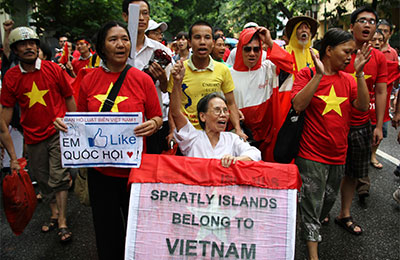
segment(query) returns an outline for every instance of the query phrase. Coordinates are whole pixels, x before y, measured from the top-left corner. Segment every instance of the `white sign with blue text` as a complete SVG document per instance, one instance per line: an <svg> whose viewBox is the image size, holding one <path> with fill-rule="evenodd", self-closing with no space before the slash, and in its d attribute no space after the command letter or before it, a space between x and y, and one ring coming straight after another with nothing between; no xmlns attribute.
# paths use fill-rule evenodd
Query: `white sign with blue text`
<svg viewBox="0 0 400 260"><path fill-rule="evenodd" d="M141 157L143 149L143 138L135 136L134 132L134 128L142 123L142 112L137 113L91 112L86 113L78 112L68 112L64 118L64 122L68 127L68 132L60 132L60 142L62 162L63 167L77 168L88 167L107 167L136 168L140 167Z"/></svg>

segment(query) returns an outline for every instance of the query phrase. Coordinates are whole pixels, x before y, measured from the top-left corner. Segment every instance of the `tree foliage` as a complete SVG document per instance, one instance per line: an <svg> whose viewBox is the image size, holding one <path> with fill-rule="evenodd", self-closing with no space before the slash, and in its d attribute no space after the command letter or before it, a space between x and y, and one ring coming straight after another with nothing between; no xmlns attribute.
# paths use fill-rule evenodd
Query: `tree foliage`
<svg viewBox="0 0 400 260"><path fill-rule="evenodd" d="M180 30L188 31L190 25L197 20L204 20L223 29L226 35L231 36L241 31L245 23L252 21L268 28L273 34L284 26L278 18L278 14L283 18L289 18L294 15L299 15L311 10L311 5L314 0L300 0L296 1L290 0L149 0L151 7L151 17L158 22L162 21L168 23L169 28L167 33L171 36L176 35ZM37 27L39 31L45 31L51 35L55 35L68 32L73 36L83 36L91 37L105 21L121 19L121 6L122 0L60 0L56 1L46 0L24 0L32 4L34 12L31 17L34 21L30 24ZM365 5L366 0L339 0L334 11L327 13L327 18L331 21L331 25L338 25L344 13L351 11L345 9L345 2L352 1L357 6ZM380 16L390 20L393 15L391 11L393 6L399 6L398 0L373 0L372 5L379 10ZM15 0L3 0L0 5L6 12L14 14L18 7ZM331 0L318 0L322 2Z"/></svg>
<svg viewBox="0 0 400 260"><path fill-rule="evenodd" d="M60 0L56 1L42 0L28 0L34 11L31 16L32 21L30 25L35 26L39 32L44 31L56 35L68 33L74 38L80 36L92 37L97 31L103 23L112 20L121 20L122 0ZM3 0L2 7L12 14L18 10L18 6L13 5L14 1L12 0Z"/></svg>

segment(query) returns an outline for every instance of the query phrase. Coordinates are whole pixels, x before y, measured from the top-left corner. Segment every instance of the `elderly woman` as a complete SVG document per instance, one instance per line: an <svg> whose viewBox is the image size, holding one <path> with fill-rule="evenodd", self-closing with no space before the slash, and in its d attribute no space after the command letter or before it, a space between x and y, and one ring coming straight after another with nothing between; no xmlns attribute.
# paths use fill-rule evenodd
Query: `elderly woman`
<svg viewBox="0 0 400 260"><path fill-rule="evenodd" d="M307 242L309 259L318 259L318 244L321 240L320 229L322 220L327 216L335 201L344 171L348 143L347 138L349 132L350 114L352 106L361 111L367 111L369 104L369 96L367 87L364 77L363 69L370 57L369 46L364 45L362 50L358 51L354 66L356 73L356 80L349 74L342 71L351 62L351 55L355 48L353 36L349 33L337 28L328 30L321 42L320 60L311 49L309 49L316 68L311 69L307 67L298 72L293 86L292 99L293 106L296 111L305 111L305 119L298 156L295 161L299 169L303 183L300 202L300 211L302 234Z"/></svg>
<svg viewBox="0 0 400 260"><path fill-rule="evenodd" d="M88 168L88 182L90 201L92 209L98 254L100 259L123 259L124 255L125 236L129 202L129 193L127 185L130 169L114 168ZM104 104L104 99L98 97L106 95L125 67L131 48L130 38L127 30L121 23L112 21L105 24L99 31L96 45L98 54L102 60L102 65L87 74L81 82L78 104L78 111L87 112L99 112ZM151 78L147 74L132 67L128 71L118 94L121 99L113 105L111 112L141 112L147 120L135 128L134 132L136 136L149 136L156 132L162 124L161 111L155 86ZM66 125L60 120L56 120L56 127L66 132Z"/></svg>
<svg viewBox="0 0 400 260"><path fill-rule="evenodd" d="M227 167L239 160L246 161L257 161L261 159L261 154L259 150L245 142L237 135L229 132L224 132L229 118L229 112L226 100L220 95L215 93L208 94L199 101L197 107L199 122L203 130L196 130L180 110L180 103L182 92L181 87L185 72L185 69L182 62L178 61L174 66L172 73L174 80L173 90L170 99L170 111L176 126L174 135L184 156L207 158L216 158L221 159L222 166Z"/></svg>

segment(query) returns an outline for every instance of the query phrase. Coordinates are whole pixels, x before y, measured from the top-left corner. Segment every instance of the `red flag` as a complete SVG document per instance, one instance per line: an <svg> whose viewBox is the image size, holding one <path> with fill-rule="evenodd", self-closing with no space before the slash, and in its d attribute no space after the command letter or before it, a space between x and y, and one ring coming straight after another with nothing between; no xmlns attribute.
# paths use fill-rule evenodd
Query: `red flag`
<svg viewBox="0 0 400 260"><path fill-rule="evenodd" d="M209 159L166 155L143 154L140 168L132 168L129 179L129 184L134 183L180 183L188 185L215 186L238 185L247 185L272 189L300 189L302 183L297 166L293 164L287 164L269 163L261 161L254 162L238 161L233 165L227 168L223 167L219 159Z"/></svg>
<svg viewBox="0 0 400 260"><path fill-rule="evenodd" d="M64 44L63 51L62 55L59 61L59 63L64 64L66 64L69 60L69 55L70 55L69 53L68 44L66 41Z"/></svg>
<svg viewBox="0 0 400 260"><path fill-rule="evenodd" d="M79 69L78 75L74 78L72 83L71 84L73 90L73 94L76 102L78 102L79 98L79 94L81 82L86 75L90 72L94 70L94 68L84 68L80 70Z"/></svg>

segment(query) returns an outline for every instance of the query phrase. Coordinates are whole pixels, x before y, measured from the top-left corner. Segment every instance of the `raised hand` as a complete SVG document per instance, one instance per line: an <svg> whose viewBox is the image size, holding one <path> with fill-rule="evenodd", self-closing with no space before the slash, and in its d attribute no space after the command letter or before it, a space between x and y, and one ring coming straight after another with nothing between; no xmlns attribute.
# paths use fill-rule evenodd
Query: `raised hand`
<svg viewBox="0 0 400 260"><path fill-rule="evenodd" d="M316 74L324 75L325 74L324 70L324 66L319 57L319 55L314 52L312 48L310 48L310 53L314 63L316 70Z"/></svg>
<svg viewBox="0 0 400 260"><path fill-rule="evenodd" d="M354 63L354 67L356 74L362 73L365 65L370 59L371 57L370 53L371 55L372 48L370 44L364 43L361 49L358 50L356 56Z"/></svg>
<svg viewBox="0 0 400 260"><path fill-rule="evenodd" d="M272 48L273 44L273 41L270 32L267 28L263 27L257 27L256 29L258 33L259 38L260 36L261 41L268 45L269 48Z"/></svg>
<svg viewBox="0 0 400 260"><path fill-rule="evenodd" d="M171 71L172 77L173 75L174 82L175 84L175 82L180 85L181 85L182 82L185 74L185 68L182 61L180 59L173 67Z"/></svg>
<svg viewBox="0 0 400 260"><path fill-rule="evenodd" d="M9 20L4 21L3 24L3 28L6 33L10 33L13 28L14 22L14 21L9 19Z"/></svg>

